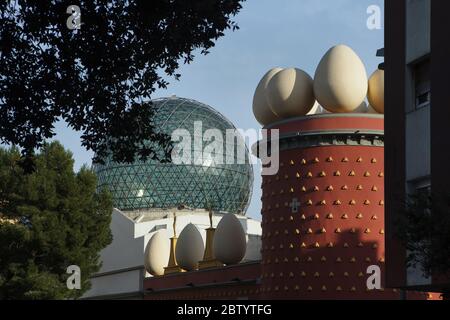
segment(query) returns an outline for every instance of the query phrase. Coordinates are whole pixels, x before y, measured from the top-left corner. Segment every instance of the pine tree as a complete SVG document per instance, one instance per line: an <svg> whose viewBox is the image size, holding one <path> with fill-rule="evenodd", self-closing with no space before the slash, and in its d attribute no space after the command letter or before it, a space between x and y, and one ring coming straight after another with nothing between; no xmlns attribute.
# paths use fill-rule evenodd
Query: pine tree
<svg viewBox="0 0 450 320"><path fill-rule="evenodd" d="M17 148L0 149L0 299L62 299L79 297L90 287L89 276L99 270L99 251L110 243L112 239L109 227L111 218L112 204L110 195L104 190L96 191L96 177L93 171L84 166L75 174L73 167L74 161L70 152L57 142L44 145L42 151L35 156L36 170L33 174L25 174L18 161L21 155ZM78 265L81 271L81 290L71 290L67 289L66 280L71 275L66 272L69 265Z"/></svg>

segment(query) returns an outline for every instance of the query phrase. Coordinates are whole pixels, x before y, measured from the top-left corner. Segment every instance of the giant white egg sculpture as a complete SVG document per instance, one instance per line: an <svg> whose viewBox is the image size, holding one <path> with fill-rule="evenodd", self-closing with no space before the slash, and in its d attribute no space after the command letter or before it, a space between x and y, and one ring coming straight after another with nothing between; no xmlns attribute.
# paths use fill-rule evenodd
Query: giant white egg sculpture
<svg viewBox="0 0 450 320"><path fill-rule="evenodd" d="M384 70L377 69L370 77L368 83L368 92L367 97L371 106L379 113L384 114Z"/></svg>
<svg viewBox="0 0 450 320"><path fill-rule="evenodd" d="M144 261L144 265L147 272L155 276L159 276L164 274L164 269L168 264L170 252L170 240L166 231L167 230L160 230L154 233L148 242L145 250Z"/></svg>
<svg viewBox="0 0 450 320"><path fill-rule="evenodd" d="M314 93L316 98L322 107L331 112L338 113L352 112L359 107L366 97L368 89L367 74L363 63L356 53L350 47L343 45L337 45L329 50L322 58L316 70L314 81Z"/></svg>
<svg viewBox="0 0 450 320"><path fill-rule="evenodd" d="M277 115L273 113L268 104L266 94L267 86L272 77L283 69L281 68L273 68L266 73L262 78L259 83L255 91L253 99L253 112L256 119L261 125L266 125L280 120Z"/></svg>
<svg viewBox="0 0 450 320"><path fill-rule="evenodd" d="M242 260L246 252L246 237L245 232L241 224L234 214L230 213L226 213L218 224L214 235L213 248L216 259L225 264L237 264Z"/></svg>
<svg viewBox="0 0 450 320"><path fill-rule="evenodd" d="M288 68L280 71L274 75L268 84L266 93L268 102L271 109L279 118L286 118L306 115L314 107L315 99L313 89L313 80L307 73L302 70L295 68Z"/></svg>
<svg viewBox="0 0 450 320"><path fill-rule="evenodd" d="M197 269L199 261L201 261L203 257L204 253L204 244L202 236L196 226L190 223L183 229L178 238L175 253L177 262L180 267L184 269L189 271Z"/></svg>

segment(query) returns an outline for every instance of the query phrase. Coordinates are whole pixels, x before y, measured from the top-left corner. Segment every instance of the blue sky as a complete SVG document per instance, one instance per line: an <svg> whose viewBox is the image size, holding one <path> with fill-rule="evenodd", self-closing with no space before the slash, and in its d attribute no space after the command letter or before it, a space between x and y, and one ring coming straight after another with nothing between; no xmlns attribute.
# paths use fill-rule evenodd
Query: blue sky
<svg viewBox="0 0 450 320"><path fill-rule="evenodd" d="M384 30L369 30L365 24L369 16L366 12L369 5L378 5L383 10L383 0L248 0L243 5L243 9L235 18L241 29L235 32L227 32L226 36L219 40L208 56L197 55L193 63L181 67L180 71L182 76L179 81L172 80L167 90L159 90L154 94L154 98L172 95L194 99L212 106L234 123L236 127L244 129L261 128L252 115L252 102L254 90L260 79L269 68L276 67L295 67L305 70L313 77L316 68L321 58L329 48L337 44L345 44L353 48L363 61L370 76L382 59L375 57L376 50L384 46ZM79 134L67 128L63 122L56 125L57 139L73 152L77 169L84 164L90 164L92 154L81 147ZM247 215L260 219L261 195L260 188L261 180L259 170L255 170L253 197Z"/></svg>

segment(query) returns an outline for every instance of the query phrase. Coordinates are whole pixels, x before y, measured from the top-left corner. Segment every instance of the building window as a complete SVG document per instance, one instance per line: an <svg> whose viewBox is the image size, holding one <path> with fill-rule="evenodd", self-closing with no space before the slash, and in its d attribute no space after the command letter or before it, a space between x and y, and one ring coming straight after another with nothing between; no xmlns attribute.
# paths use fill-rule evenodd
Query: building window
<svg viewBox="0 0 450 320"><path fill-rule="evenodd" d="M431 95L430 72L430 63L429 59L426 60L415 65L414 70L415 92L415 110L420 109L425 107L429 107L431 103Z"/></svg>

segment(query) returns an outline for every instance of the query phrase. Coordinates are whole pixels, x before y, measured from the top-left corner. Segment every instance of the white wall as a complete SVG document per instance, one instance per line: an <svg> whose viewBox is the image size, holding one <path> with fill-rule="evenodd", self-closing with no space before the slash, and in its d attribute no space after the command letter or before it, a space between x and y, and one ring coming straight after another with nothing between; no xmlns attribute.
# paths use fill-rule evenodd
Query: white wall
<svg viewBox="0 0 450 320"><path fill-rule="evenodd" d="M431 23L431 0L406 0L407 20L406 31L407 35L406 44L406 62L408 65L406 77L406 90L405 94L406 108L406 144L405 149L406 163L406 188L407 192L413 192L417 183L429 176L431 172L431 143L430 110L431 106L416 109L414 63L430 53ZM431 279L424 278L421 272L416 268L410 266L407 270L407 284L411 286L414 285L421 285L430 283Z"/></svg>
<svg viewBox="0 0 450 320"><path fill-rule="evenodd" d="M406 179L409 181L430 175L431 171L431 154L430 107L425 107L406 114Z"/></svg>
<svg viewBox="0 0 450 320"><path fill-rule="evenodd" d="M124 271L119 273L113 274L107 274L97 277L91 278L91 289L83 296L86 298L109 296L116 296L125 295L132 293L142 292L143 282L143 278L144 268L137 270Z"/></svg>
<svg viewBox="0 0 450 320"><path fill-rule="evenodd" d="M114 209L112 214L111 229L113 239L111 244L101 251L102 266L99 273L109 272L114 270L118 270L138 266L142 266L143 262L142 257L142 253L144 249L144 240L143 236L135 237L135 223L122 214L119 210Z"/></svg>
<svg viewBox="0 0 450 320"><path fill-rule="evenodd" d="M406 55L407 64L430 52L430 41L431 19L431 0L407 0L407 32Z"/></svg>

